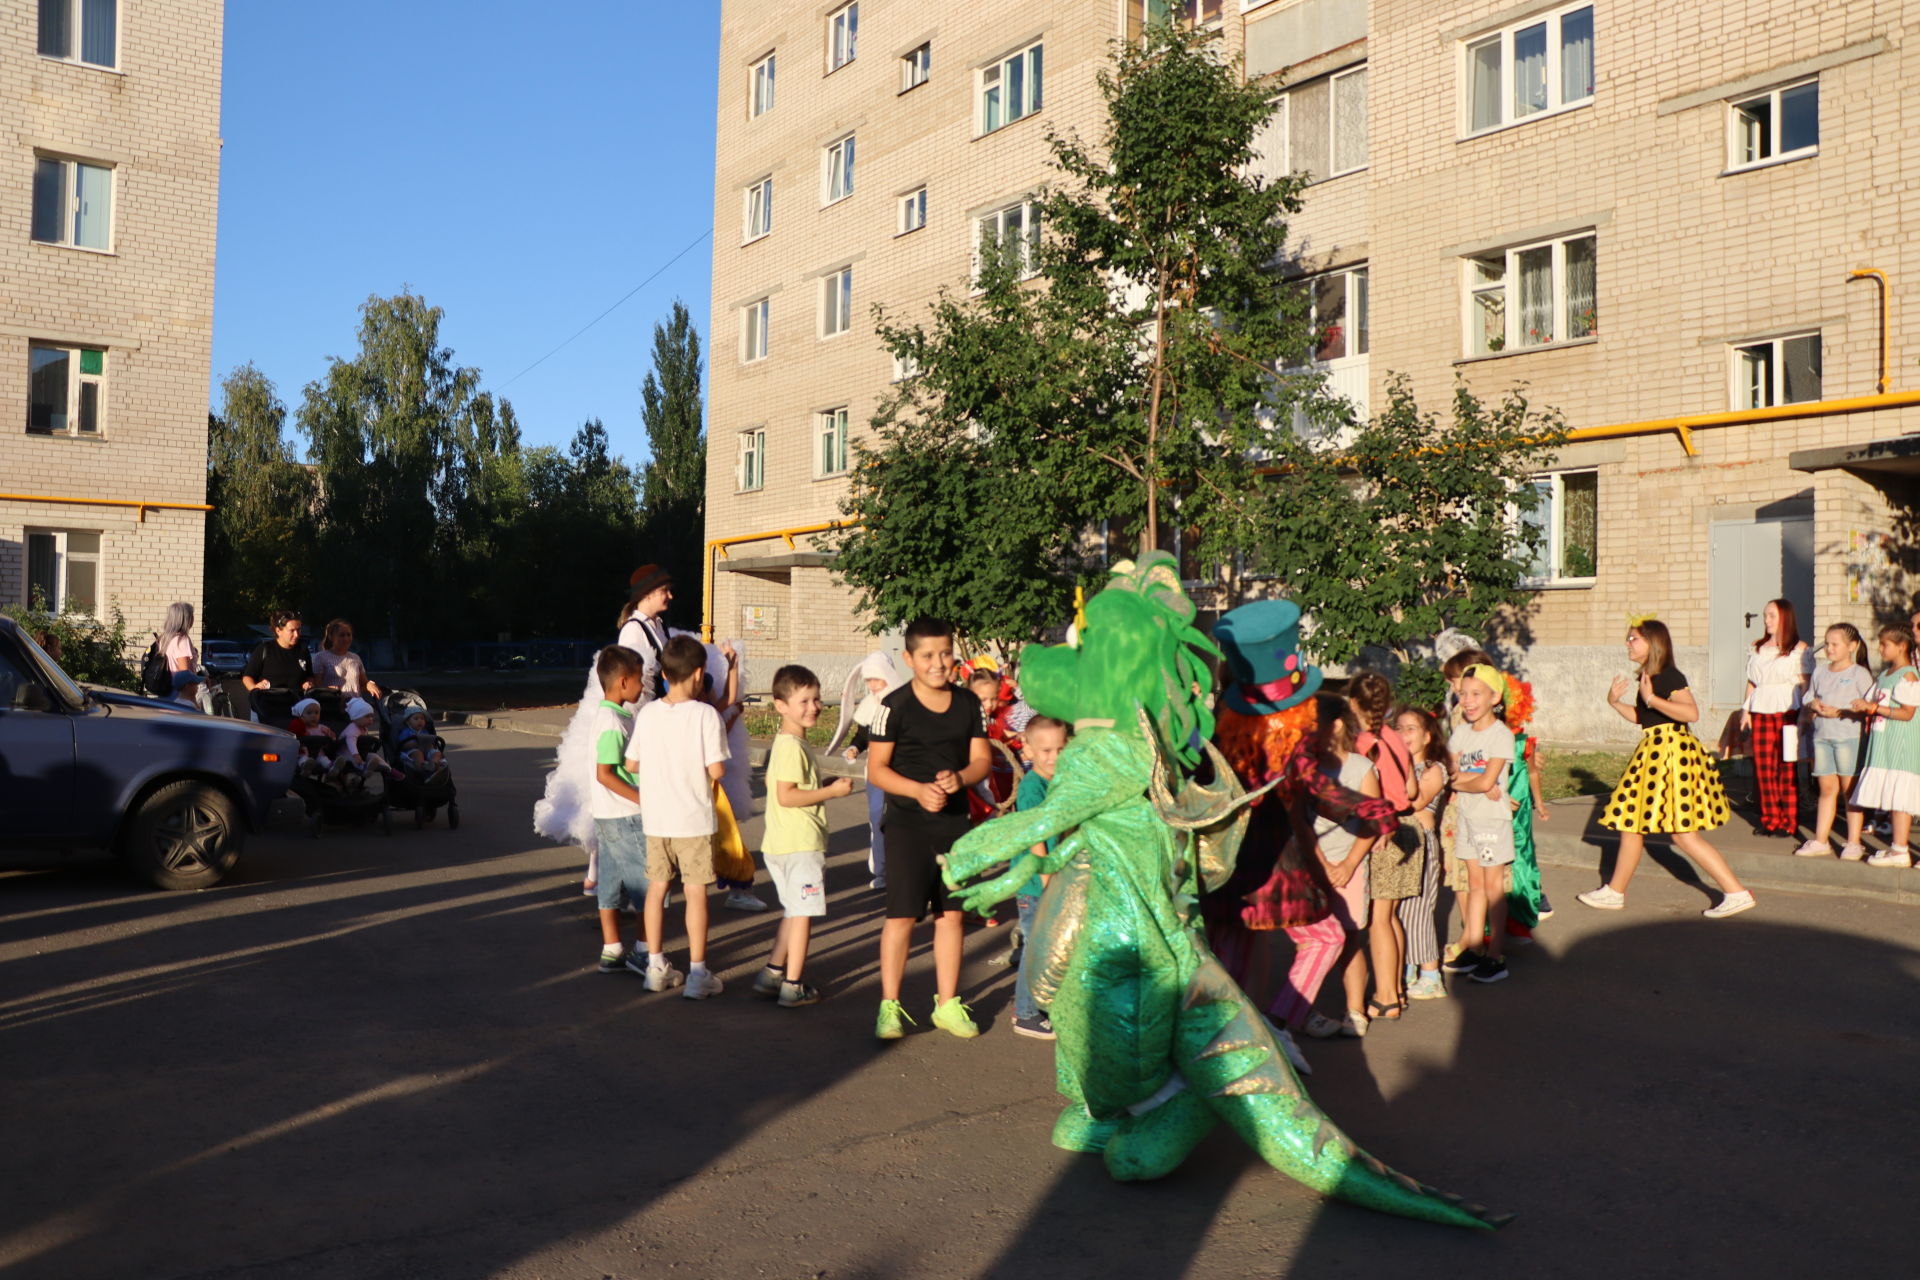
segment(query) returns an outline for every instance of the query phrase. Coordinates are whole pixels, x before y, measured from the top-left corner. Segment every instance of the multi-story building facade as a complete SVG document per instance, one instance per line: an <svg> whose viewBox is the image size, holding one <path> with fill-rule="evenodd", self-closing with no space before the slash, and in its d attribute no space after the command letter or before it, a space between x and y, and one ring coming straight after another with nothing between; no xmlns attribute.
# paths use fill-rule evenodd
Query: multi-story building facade
<svg viewBox="0 0 1920 1280"><path fill-rule="evenodd" d="M0 194L11 211L0 227L0 400L18 416L0 434L0 603L44 598L103 616L117 604L136 633L159 626L169 601L200 602L205 514L206 445L220 149L219 128L223 7L219 0L5 0L0 49Z"/></svg>
<svg viewBox="0 0 1920 1280"><path fill-rule="evenodd" d="M1745 658L1768 598L1793 599L1805 633L1835 621L1904 620L1915 586L1908 562L1920 459L1920 393L1905 395L1920 343L1905 338L1899 307L1920 260L1903 233L1919 146L1900 87L1920 65L1905 42L1920 29L1920 4L1717 2L1680 8L1644 0L1520 4L1489 0L1197 0L1174 8L1211 25L1252 76L1278 77L1287 93L1259 148L1269 172L1307 172L1306 207L1291 221L1292 270L1306 279L1332 338L1319 349L1331 385L1367 409L1403 373L1422 402L1445 411L1457 381L1490 398L1514 386L1563 413L1574 438L1539 477L1545 538L1534 598L1501 649L1539 687L1543 733L1596 741L1632 732L1603 705L1629 615L1652 612L1669 622L1701 702L1725 714L1741 699ZM868 325L826 338L824 279L851 263L856 318L877 300L905 310L966 279L979 219L1047 178L1039 131L985 129L981 95L1021 47L1045 44L1044 120L1087 131L1100 109L1092 81L1106 44L1159 2L981 6L934 23L919 6L866 0L858 58L875 64L838 86L829 11L786 5L729 5L723 27L708 536L722 539L833 519L842 487L822 467L823 411L845 405L855 431L893 374ZM837 665L864 645L848 599L804 541L743 544L715 590L719 631L761 620L760 655ZM871 186L831 202L831 147L845 134L875 152ZM769 175L792 195L760 237L749 190ZM772 109L755 116L755 65L770 53L786 68ZM935 56L927 84L905 91L898 66L924 41ZM924 181L926 225L908 233L897 202Z"/></svg>

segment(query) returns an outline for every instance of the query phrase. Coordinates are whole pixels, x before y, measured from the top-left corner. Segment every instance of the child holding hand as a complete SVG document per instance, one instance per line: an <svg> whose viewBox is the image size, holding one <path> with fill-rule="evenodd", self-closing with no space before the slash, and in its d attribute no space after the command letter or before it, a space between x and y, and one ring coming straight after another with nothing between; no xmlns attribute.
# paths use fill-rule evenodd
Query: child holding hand
<svg viewBox="0 0 1920 1280"><path fill-rule="evenodd" d="M1502 953L1505 930L1507 870L1516 858L1512 813L1506 794L1506 775L1516 757L1514 736L1498 716L1507 695L1507 682L1500 672L1484 663L1467 668L1458 683L1459 712L1463 723L1453 731L1447 745L1456 762L1451 784L1458 815L1457 856L1466 869L1468 884L1462 950L1444 966L1448 972L1468 973L1475 982L1495 983L1509 976ZM1476 953L1471 944L1484 938L1485 951Z"/></svg>
<svg viewBox="0 0 1920 1280"><path fill-rule="evenodd" d="M1049 1041L1056 1038L1050 1019L1042 1012L1031 994L1030 969L1034 952L1030 943L1033 923L1048 876L1036 874L1015 894L1021 942L1016 975L1013 1030L1016 1034ZM1068 723L1046 716L1033 716L1024 731L1024 750L1031 767L1019 784L1016 802L1018 811L1032 810L1044 803L1061 754L1073 732ZM1057 839L1032 848L1035 857L1045 857L1058 843Z"/></svg>
<svg viewBox="0 0 1920 1280"><path fill-rule="evenodd" d="M1856 700L1850 709L1866 718L1869 727L1866 759L1848 809L1848 848L1858 847L1865 809L1886 809L1892 817L1892 843L1889 848L1866 859L1869 866L1908 867L1913 865L1909 844L1913 814L1920 811L1920 721L1914 717L1920 706L1920 675L1913 666L1915 643L1907 628L1885 627L1878 636L1883 672L1871 697Z"/></svg>
<svg viewBox="0 0 1920 1280"><path fill-rule="evenodd" d="M1812 719L1812 773L1819 791L1814 835L1795 852L1798 857L1832 856L1831 835L1840 802L1851 794L1858 769L1862 731L1866 718L1854 705L1871 697L1875 687L1862 637L1854 625L1843 623L1829 627L1823 640L1827 664L1814 670L1804 707ZM1864 846L1849 842L1840 855L1850 861L1865 857Z"/></svg>

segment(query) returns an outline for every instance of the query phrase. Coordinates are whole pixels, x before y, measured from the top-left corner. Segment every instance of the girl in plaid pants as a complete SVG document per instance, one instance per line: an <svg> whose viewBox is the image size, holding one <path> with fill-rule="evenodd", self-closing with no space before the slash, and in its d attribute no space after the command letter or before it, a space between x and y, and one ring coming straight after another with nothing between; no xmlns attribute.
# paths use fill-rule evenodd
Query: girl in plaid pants
<svg viewBox="0 0 1920 1280"><path fill-rule="evenodd" d="M1746 695L1743 704L1742 727L1751 731L1753 756L1761 809L1760 828L1764 833L1790 835L1797 831L1797 788L1794 762L1786 757L1785 731L1799 720L1802 698L1813 664L1813 654L1800 638L1793 604L1784 598L1768 602L1762 614L1766 633L1755 643L1747 665Z"/></svg>

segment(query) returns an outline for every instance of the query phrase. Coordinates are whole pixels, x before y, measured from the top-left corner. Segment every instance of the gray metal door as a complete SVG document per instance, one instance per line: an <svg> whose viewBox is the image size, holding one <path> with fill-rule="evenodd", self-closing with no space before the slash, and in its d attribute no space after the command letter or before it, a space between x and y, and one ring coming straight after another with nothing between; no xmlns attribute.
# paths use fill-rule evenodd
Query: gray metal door
<svg viewBox="0 0 1920 1280"><path fill-rule="evenodd" d="M1743 699L1746 663L1754 642L1763 634L1762 611L1769 600L1783 597L1794 603L1803 639L1814 645L1813 588L1813 523L1811 517L1717 522L1711 525L1710 551L1709 676L1710 706L1723 709L1737 706ZM1687 645L1692 638L1677 635L1676 644Z"/></svg>

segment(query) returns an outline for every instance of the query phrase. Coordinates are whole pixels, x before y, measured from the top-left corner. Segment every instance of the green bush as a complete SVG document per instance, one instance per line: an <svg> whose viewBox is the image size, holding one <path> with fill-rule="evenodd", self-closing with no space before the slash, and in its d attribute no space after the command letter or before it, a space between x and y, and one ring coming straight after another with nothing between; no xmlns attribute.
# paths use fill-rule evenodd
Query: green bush
<svg viewBox="0 0 1920 1280"><path fill-rule="evenodd" d="M137 665L129 658L126 620L117 602L110 603L108 620L104 622L85 613L52 611L47 608L44 595L36 589L29 605L9 605L0 611L12 618L58 661L63 670L76 681L105 685L137 692L140 686Z"/></svg>

